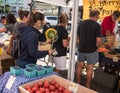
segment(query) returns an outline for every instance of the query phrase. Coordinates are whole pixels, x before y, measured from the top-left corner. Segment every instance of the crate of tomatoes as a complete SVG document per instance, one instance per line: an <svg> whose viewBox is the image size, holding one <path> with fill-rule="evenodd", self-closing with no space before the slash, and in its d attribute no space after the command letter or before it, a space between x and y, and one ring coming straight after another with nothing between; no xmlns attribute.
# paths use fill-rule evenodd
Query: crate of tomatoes
<svg viewBox="0 0 120 93"><path fill-rule="evenodd" d="M32 82L24 84L19 86L19 89L20 93L97 93L97 92L82 86L77 84L73 82L63 78L59 76L53 75L46 77Z"/></svg>

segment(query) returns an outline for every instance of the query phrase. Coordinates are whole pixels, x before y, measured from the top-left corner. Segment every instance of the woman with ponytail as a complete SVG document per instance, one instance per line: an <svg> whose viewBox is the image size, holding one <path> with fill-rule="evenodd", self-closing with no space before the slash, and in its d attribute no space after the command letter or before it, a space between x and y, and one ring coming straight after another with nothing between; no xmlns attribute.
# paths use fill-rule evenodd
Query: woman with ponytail
<svg viewBox="0 0 120 93"><path fill-rule="evenodd" d="M26 22L26 26L22 27L19 29L20 33L21 41L21 49L19 59L18 57L17 65L22 68L25 68L26 65L31 63L36 64L37 60L37 59L45 57L49 52L48 50L44 51L39 51L38 48L38 42L43 40L41 39L43 38L40 38L41 33L39 31L40 28L42 27L44 19L44 15L42 13L36 12L33 14L34 13L30 13L28 16L28 18Z"/></svg>

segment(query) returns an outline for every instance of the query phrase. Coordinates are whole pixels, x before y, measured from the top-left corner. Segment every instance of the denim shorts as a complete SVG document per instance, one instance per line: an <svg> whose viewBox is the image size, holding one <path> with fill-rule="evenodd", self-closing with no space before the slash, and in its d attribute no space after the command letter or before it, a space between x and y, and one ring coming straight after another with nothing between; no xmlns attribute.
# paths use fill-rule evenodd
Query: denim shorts
<svg viewBox="0 0 120 93"><path fill-rule="evenodd" d="M77 58L78 62L82 62L87 61L87 64L96 64L98 61L99 56L97 51L90 53L84 53L78 52L78 57Z"/></svg>

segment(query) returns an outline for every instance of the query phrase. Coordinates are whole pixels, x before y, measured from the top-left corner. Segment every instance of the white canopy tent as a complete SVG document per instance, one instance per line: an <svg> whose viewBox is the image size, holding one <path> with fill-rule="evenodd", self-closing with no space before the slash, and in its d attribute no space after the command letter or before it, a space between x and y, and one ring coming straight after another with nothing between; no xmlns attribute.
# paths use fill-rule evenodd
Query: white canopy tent
<svg viewBox="0 0 120 93"><path fill-rule="evenodd" d="M66 4L66 0L35 0L35 1L47 3L59 6L64 7L71 7L75 4L72 4L76 1L74 0L70 0L67 6ZM80 5L78 6L81 6L83 5L83 0L77 0L80 2L76 2Z"/></svg>
<svg viewBox="0 0 120 93"><path fill-rule="evenodd" d="M72 13L72 17L71 32L70 46L69 61L68 75L68 79L73 81L74 77L75 65L75 55L76 41L75 43L76 39L76 35L78 18L78 6L81 5L82 5L82 0L72 0L67 4L69 5L66 4L66 0L36 0L34 1L38 1L51 4L57 5L63 7L72 7L72 11L73 9ZM78 2L80 1L80 3Z"/></svg>

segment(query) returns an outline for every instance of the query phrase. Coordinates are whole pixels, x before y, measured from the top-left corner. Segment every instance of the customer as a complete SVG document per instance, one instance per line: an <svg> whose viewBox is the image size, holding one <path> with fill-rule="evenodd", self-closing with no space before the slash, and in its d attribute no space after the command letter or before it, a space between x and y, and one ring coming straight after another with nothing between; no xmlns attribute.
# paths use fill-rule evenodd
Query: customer
<svg viewBox="0 0 120 93"><path fill-rule="evenodd" d="M6 51L6 53L12 56L13 56L11 53L11 49L13 44L13 40L16 38L19 38L19 33L18 28L19 28L25 25L27 18L27 17L29 13L29 11L24 10L26 11L20 10L19 9L18 15L19 13L19 17L21 21L22 22L16 22L13 28L13 32L11 37L10 40L9 45Z"/></svg>
<svg viewBox="0 0 120 93"><path fill-rule="evenodd" d="M7 13L6 19L6 23L5 27L0 28L0 33L5 32L10 32L10 35L12 33L14 24L16 23L16 19L14 15L15 14L10 13L8 15Z"/></svg>
<svg viewBox="0 0 120 93"><path fill-rule="evenodd" d="M1 16L1 22L3 26L6 25L6 17L5 16Z"/></svg>
<svg viewBox="0 0 120 93"><path fill-rule="evenodd" d="M56 51L59 53L57 55L53 57L53 60L55 64L55 71L59 73L63 70L67 69L66 68L66 60L67 46L69 45L68 34L68 33L65 27L66 27L68 20L68 18L66 14L62 13L59 17L59 23L56 27L55 25L55 29L57 30L58 37L56 41L55 39L55 42L53 44L53 48L57 50Z"/></svg>
<svg viewBox="0 0 120 93"><path fill-rule="evenodd" d="M105 38L105 36L109 36L114 35L114 32L113 32L116 22L116 20L117 22L120 17L120 12L119 11L115 11L111 14L113 15L106 16L103 20L101 25L102 27L102 34Z"/></svg>
<svg viewBox="0 0 120 93"><path fill-rule="evenodd" d="M6 22L6 17L5 16L1 16L0 19L0 28L2 28Z"/></svg>
<svg viewBox="0 0 120 93"><path fill-rule="evenodd" d="M78 62L76 67L76 71L77 83L81 84L80 83L82 82L80 82L82 71L82 69L85 63L86 60L87 62L87 76L86 87L89 88L91 87L91 81L93 73L93 65L98 62L98 55L97 48L99 48L101 41L101 29L100 25L96 22L99 18L99 16L100 12L97 10L91 10L89 14L89 16L90 18L86 20L85 20L79 24L78 30L77 33L78 37L76 38L79 40L78 49Z"/></svg>
<svg viewBox="0 0 120 93"><path fill-rule="evenodd" d="M21 41L21 52L17 62L17 65L21 67L21 68L25 68L26 65L32 63L36 64L37 60L37 59L45 57L48 53L48 51L38 51L38 45L40 33L39 30L40 28L43 24L44 19L44 15L42 13L36 12L37 13L32 14L34 13L30 13L29 17L28 15L28 20L26 22L26 26L22 27L19 29L20 33Z"/></svg>

